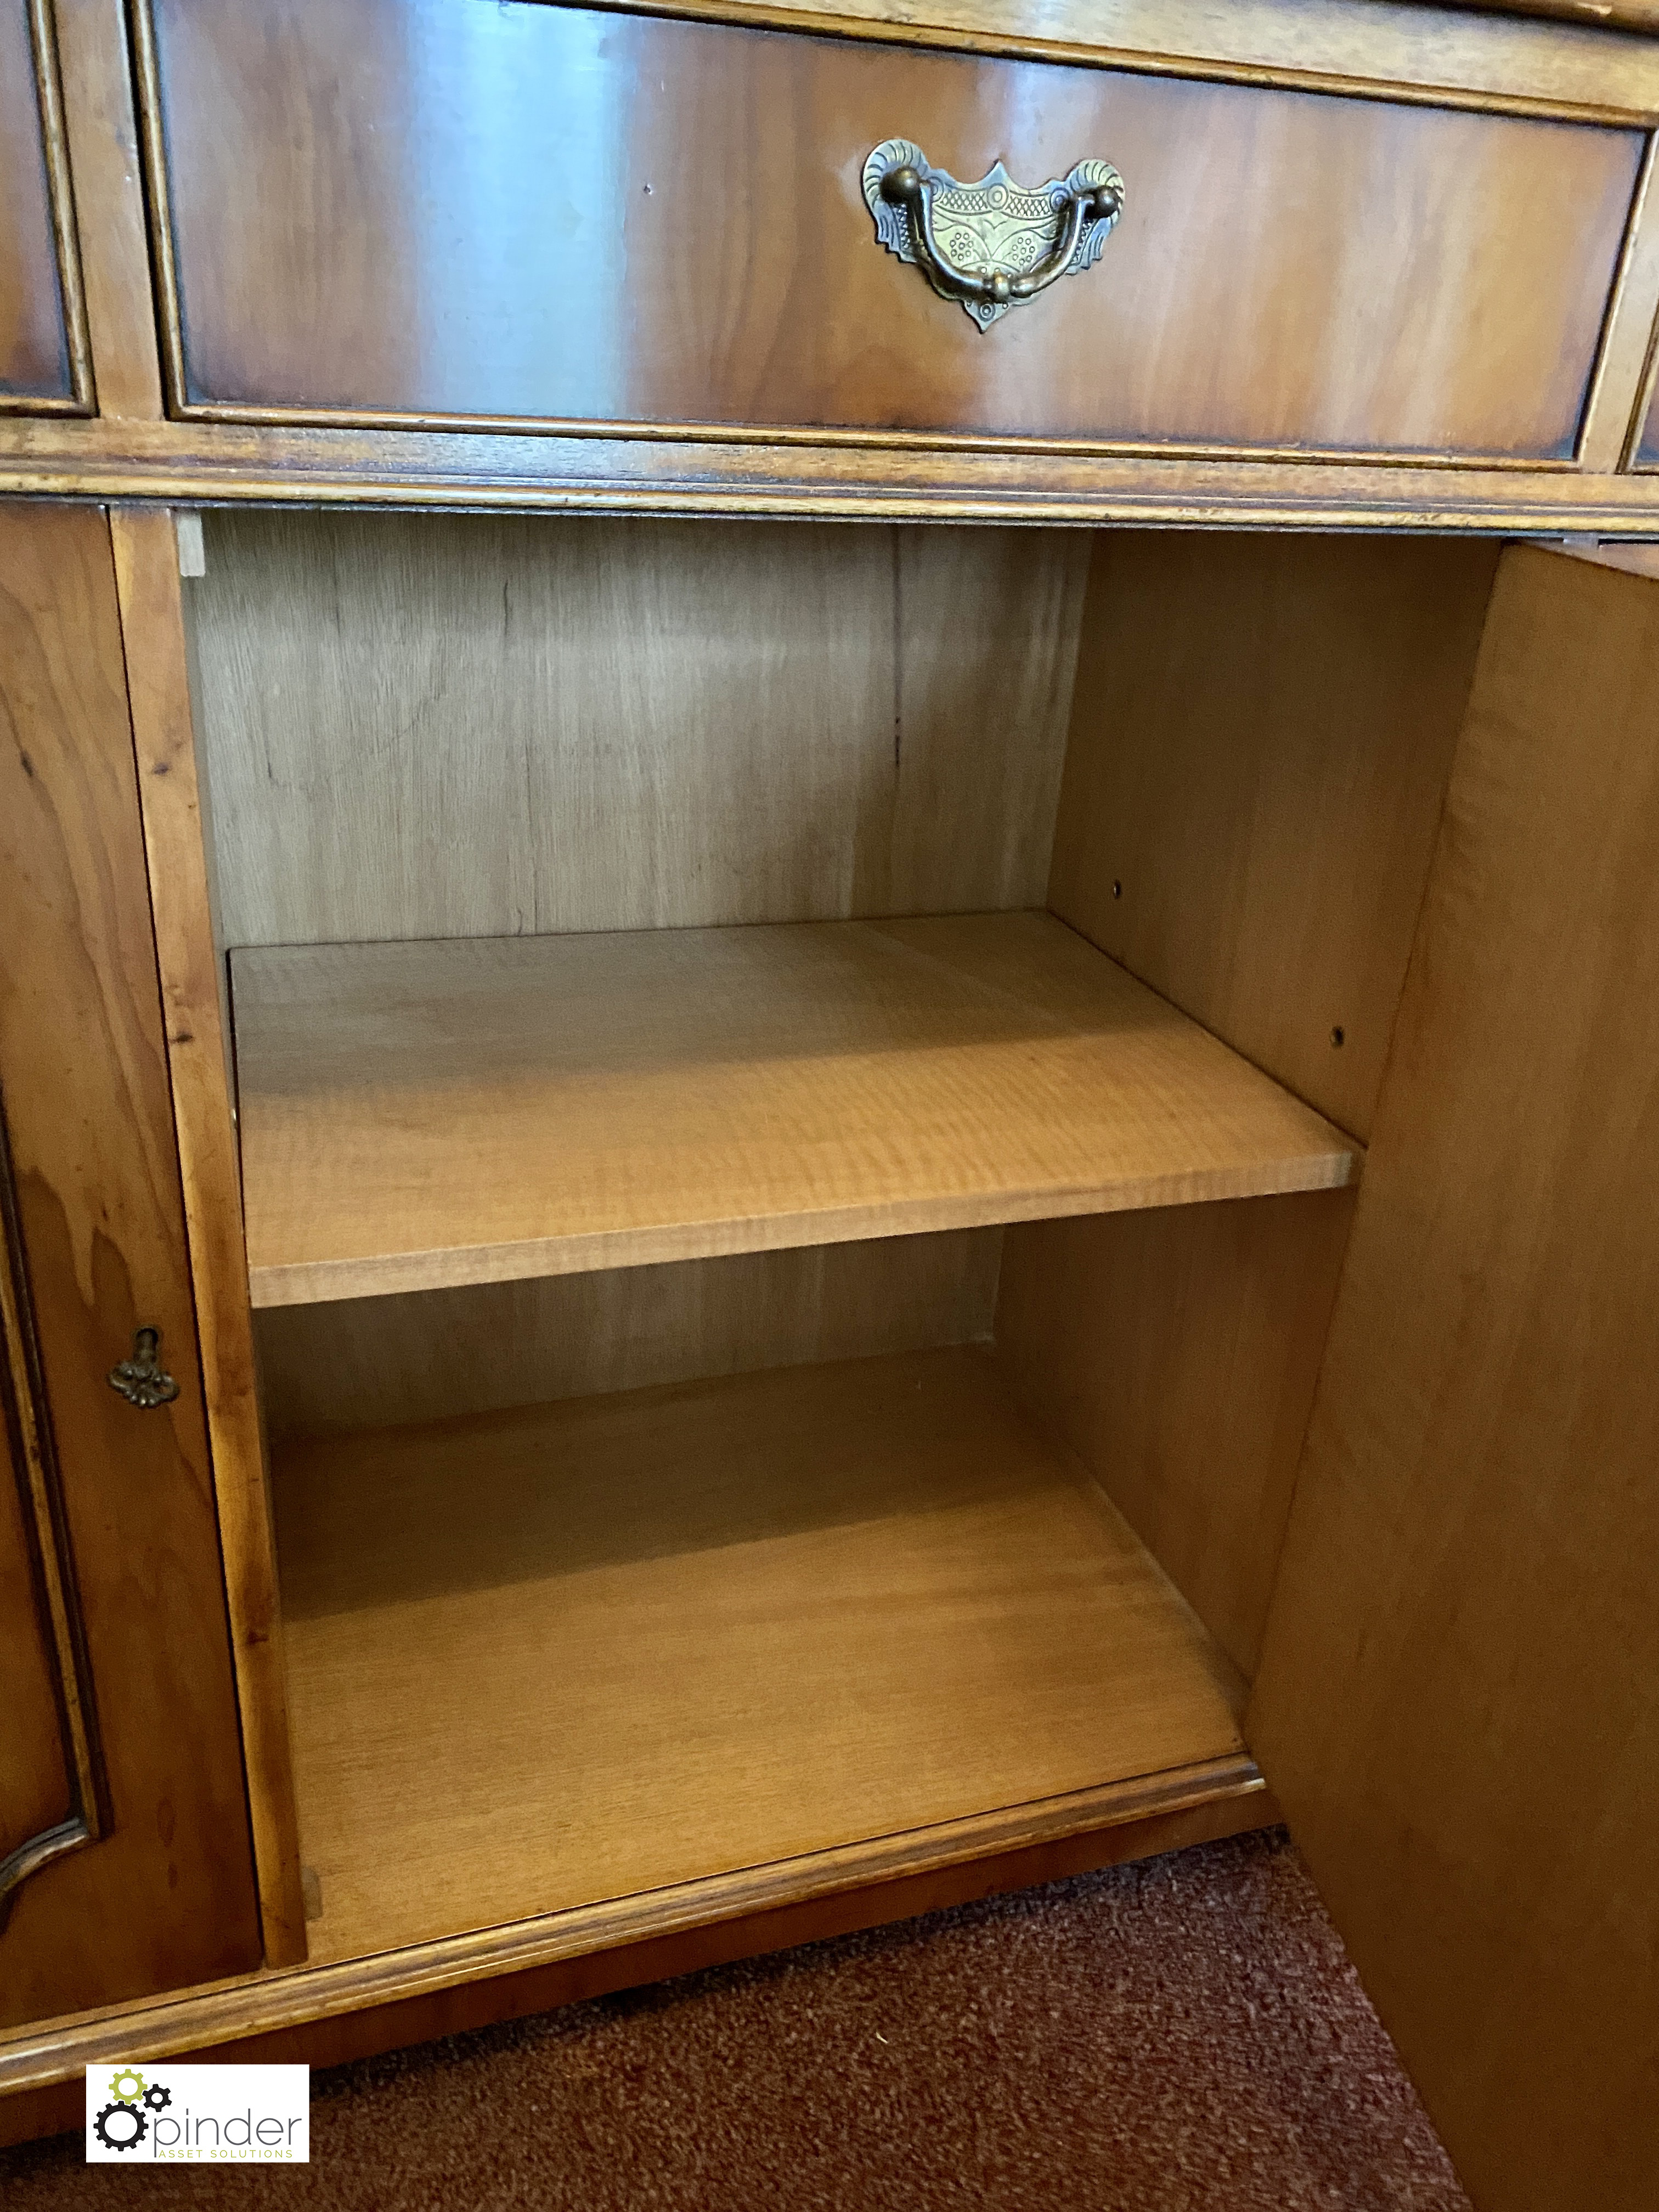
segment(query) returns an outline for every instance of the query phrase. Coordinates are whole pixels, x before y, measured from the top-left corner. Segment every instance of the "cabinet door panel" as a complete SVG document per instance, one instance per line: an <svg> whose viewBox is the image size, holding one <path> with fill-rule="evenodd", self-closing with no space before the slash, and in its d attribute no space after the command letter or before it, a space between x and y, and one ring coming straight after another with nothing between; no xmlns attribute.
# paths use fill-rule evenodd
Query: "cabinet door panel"
<svg viewBox="0 0 1659 2212"><path fill-rule="evenodd" d="M1650 2206L1659 2135L1659 582L1523 546L1504 556L1386 1077L1266 1638L1249 1734L1377 2005L1482 2212Z"/></svg>
<svg viewBox="0 0 1659 2212"><path fill-rule="evenodd" d="M108 526L96 509L0 507L0 1085L12 1170L15 1306L8 1335L32 1338L33 1358L10 1361L18 1413L33 1422L58 1498L58 1563L83 1626L88 1740L101 1751L101 1769L82 1796L104 1800L100 1834L53 1858L15 1886L0 1940L0 2024L27 2020L251 1968L260 1954L241 1762ZM178 1399L147 1411L126 1402L106 1380L143 1327L156 1327ZM47 1648L52 1630L37 1559L3 1577L6 1649ZM37 1712L8 1747L0 1793L29 1805L52 1782ZM58 1760L73 1770L74 1729L63 1727Z"/></svg>
<svg viewBox="0 0 1659 2212"><path fill-rule="evenodd" d="M50 9L25 0L0 0L0 412L88 412L90 394L82 344L71 339L71 321L79 328L78 280L67 216L65 178L49 146L46 119L58 99ZM64 276L70 277L72 297L64 298Z"/></svg>

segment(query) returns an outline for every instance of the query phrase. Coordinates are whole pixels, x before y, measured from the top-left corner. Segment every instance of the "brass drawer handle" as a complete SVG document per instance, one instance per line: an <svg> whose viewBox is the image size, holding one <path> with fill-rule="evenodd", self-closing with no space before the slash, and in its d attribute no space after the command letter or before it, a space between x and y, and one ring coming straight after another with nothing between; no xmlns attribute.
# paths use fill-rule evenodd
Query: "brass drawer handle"
<svg viewBox="0 0 1659 2212"><path fill-rule="evenodd" d="M1123 179L1109 163L1096 160L1080 163L1066 176L1030 191L1014 184L1000 160L976 184L966 185L930 166L917 145L895 138L875 147L864 166L863 191L881 244L901 258L919 266L940 296L959 301L982 331L1014 305L1031 299L1065 273L1081 273L1097 259L1125 206Z"/></svg>
<svg viewBox="0 0 1659 2212"><path fill-rule="evenodd" d="M108 1383L131 1403L143 1409L155 1409L177 1398L179 1388L175 1379L163 1370L159 1364L160 1330L146 1327L136 1331L132 1358L118 1364L108 1375Z"/></svg>

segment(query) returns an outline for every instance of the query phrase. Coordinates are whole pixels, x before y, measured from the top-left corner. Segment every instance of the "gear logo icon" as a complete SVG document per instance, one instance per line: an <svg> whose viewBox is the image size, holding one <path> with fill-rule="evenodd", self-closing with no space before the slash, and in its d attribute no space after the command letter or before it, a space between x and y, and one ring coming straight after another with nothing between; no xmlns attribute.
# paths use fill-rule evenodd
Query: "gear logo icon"
<svg viewBox="0 0 1659 2212"><path fill-rule="evenodd" d="M117 2071L111 2078L110 2094L118 2102L134 2105L144 2095L146 2086L143 2075L135 2069L125 2069Z"/></svg>
<svg viewBox="0 0 1659 2212"><path fill-rule="evenodd" d="M100 2142L107 2148L119 2152L129 2150L143 2141L148 2133L148 2123L136 2102L118 2100L107 2105L97 2114L93 2129ZM132 2077L119 2075L117 2080Z"/></svg>
<svg viewBox="0 0 1659 2212"><path fill-rule="evenodd" d="M158 2082L149 2086L144 2090L143 2102L150 2112L161 2112L172 2104L172 2092L164 2085Z"/></svg>

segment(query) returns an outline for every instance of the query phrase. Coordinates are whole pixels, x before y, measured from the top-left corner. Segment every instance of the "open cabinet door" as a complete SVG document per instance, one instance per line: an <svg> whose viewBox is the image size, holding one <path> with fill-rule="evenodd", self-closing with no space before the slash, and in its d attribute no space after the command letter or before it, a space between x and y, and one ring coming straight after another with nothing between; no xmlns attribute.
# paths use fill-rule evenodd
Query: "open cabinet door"
<svg viewBox="0 0 1659 2212"><path fill-rule="evenodd" d="M1247 1732L1359 1970L1481 2212L1629 2212L1659 2203L1659 581L1526 546L1504 556L1401 1011L1307 1443Z"/></svg>
<svg viewBox="0 0 1659 2212"><path fill-rule="evenodd" d="M0 504L0 2028L256 1968L262 1950L223 1584L109 523L97 508Z"/></svg>

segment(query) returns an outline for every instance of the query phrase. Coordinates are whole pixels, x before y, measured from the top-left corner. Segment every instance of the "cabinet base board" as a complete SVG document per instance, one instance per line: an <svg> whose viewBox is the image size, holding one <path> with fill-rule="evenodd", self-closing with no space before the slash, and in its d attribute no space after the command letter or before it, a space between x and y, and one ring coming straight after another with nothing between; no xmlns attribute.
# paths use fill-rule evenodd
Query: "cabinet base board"
<svg viewBox="0 0 1659 2212"><path fill-rule="evenodd" d="M82 2069L139 2056L331 2066L611 1993L1276 1824L1279 1808L1250 1760L1241 1757L1089 1794L1093 1818L1079 1828L1064 1799L1002 1816L1010 1844L998 1850L983 1821L884 1842L888 1869L852 1876L848 1866L825 1864L817 1890L803 1862L672 1892L341 1965L289 1969L26 2029L0 2039L0 2147L79 2128L84 2108ZM741 1899L784 1888L796 1891L784 1901L741 1909ZM544 1955L514 1967L509 1961L536 1946ZM676 1904L683 1917L700 1909L708 1917L675 1926ZM601 1913L618 1940L603 1941Z"/></svg>

